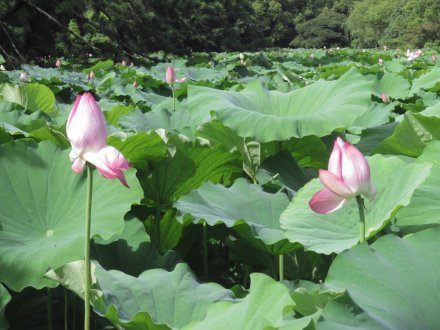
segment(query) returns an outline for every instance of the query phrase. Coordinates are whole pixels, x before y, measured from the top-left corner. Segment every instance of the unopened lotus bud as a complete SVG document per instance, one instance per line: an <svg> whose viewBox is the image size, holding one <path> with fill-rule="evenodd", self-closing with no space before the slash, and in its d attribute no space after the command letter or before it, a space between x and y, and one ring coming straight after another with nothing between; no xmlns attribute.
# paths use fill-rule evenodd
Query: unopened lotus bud
<svg viewBox="0 0 440 330"><path fill-rule="evenodd" d="M383 65L384 62L383 59L379 58L378 63L380 64L378 65Z"/></svg>
<svg viewBox="0 0 440 330"><path fill-rule="evenodd" d="M384 103L389 103L390 101L390 97L385 94L382 92L380 95L381 98Z"/></svg>
<svg viewBox="0 0 440 330"><path fill-rule="evenodd" d="M5 71L6 70L4 66L5 65L0 65L0 71Z"/></svg>
<svg viewBox="0 0 440 330"><path fill-rule="evenodd" d="M245 54L241 53L239 54L239 58L241 61L244 60L244 55Z"/></svg>
<svg viewBox="0 0 440 330"><path fill-rule="evenodd" d="M437 60L437 55L433 53L431 56L432 63L433 61L435 63Z"/></svg>
<svg viewBox="0 0 440 330"><path fill-rule="evenodd" d="M388 46L386 45L384 45L383 48L384 51L387 51L388 50Z"/></svg>
<svg viewBox="0 0 440 330"><path fill-rule="evenodd" d="M20 80L24 81L28 81L28 77L26 72L21 72L20 76L19 77Z"/></svg>
<svg viewBox="0 0 440 330"><path fill-rule="evenodd" d="M123 66L127 66L127 62L124 60L122 60L121 65Z"/></svg>
<svg viewBox="0 0 440 330"><path fill-rule="evenodd" d="M133 87L136 88L139 86L137 81L135 80L133 83Z"/></svg>
<svg viewBox="0 0 440 330"><path fill-rule="evenodd" d="M60 68L62 64L60 59L57 59L56 63L55 64L56 67L59 68Z"/></svg>
<svg viewBox="0 0 440 330"><path fill-rule="evenodd" d="M92 71L90 71L87 75L87 80L91 80L95 78L95 73Z"/></svg>
<svg viewBox="0 0 440 330"><path fill-rule="evenodd" d="M165 79L167 83L171 85L175 83L176 79L175 71L171 65L169 65L166 72Z"/></svg>

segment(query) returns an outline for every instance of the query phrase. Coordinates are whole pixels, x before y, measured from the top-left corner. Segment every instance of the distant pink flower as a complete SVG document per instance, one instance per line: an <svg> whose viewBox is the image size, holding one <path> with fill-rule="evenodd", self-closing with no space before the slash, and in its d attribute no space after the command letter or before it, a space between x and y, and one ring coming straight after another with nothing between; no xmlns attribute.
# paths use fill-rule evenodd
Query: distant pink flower
<svg viewBox="0 0 440 330"><path fill-rule="evenodd" d="M437 55L433 53L431 56L431 61L435 63L437 60Z"/></svg>
<svg viewBox="0 0 440 330"><path fill-rule="evenodd" d="M421 56L422 55L422 51L419 49L416 51L411 52L410 49L407 49L406 56L409 62L410 61L411 61Z"/></svg>
<svg viewBox="0 0 440 330"><path fill-rule="evenodd" d="M127 66L127 62L124 60L122 60L121 65L123 66Z"/></svg>
<svg viewBox="0 0 440 330"><path fill-rule="evenodd" d="M23 81L28 82L29 80L28 76L26 72L21 72L19 78L19 79Z"/></svg>
<svg viewBox="0 0 440 330"><path fill-rule="evenodd" d="M60 59L57 59L56 63L55 64L56 67L59 68L61 67L62 63Z"/></svg>
<svg viewBox="0 0 440 330"><path fill-rule="evenodd" d="M388 46L386 45L384 45L383 48L384 51L387 51L388 50Z"/></svg>
<svg viewBox="0 0 440 330"><path fill-rule="evenodd" d="M379 58L378 61L379 65L383 65L384 62L383 59Z"/></svg>
<svg viewBox="0 0 440 330"><path fill-rule="evenodd" d="M128 168L129 164L122 154L116 148L106 145L106 140L107 134L104 116L99 106L91 93L85 93L78 96L70 114L66 126L66 130L67 136L71 144L72 149L69 155L72 163L72 170L79 174L83 171L87 162L93 164L104 177L112 179L118 178L122 184L128 187L125 177L122 171Z"/></svg>
<svg viewBox="0 0 440 330"><path fill-rule="evenodd" d="M328 166L328 170L319 170L319 178L321 182L326 188L316 193L309 202L310 208L317 213L324 214L330 213L340 208L350 199L359 195L364 195L370 200L374 199L377 190L371 182L369 164L365 158L356 147L338 137L334 143L334 147L329 160Z"/></svg>
<svg viewBox="0 0 440 330"><path fill-rule="evenodd" d="M381 98L384 103L389 103L390 101L390 97L385 94L382 92L380 95Z"/></svg>
<svg viewBox="0 0 440 330"><path fill-rule="evenodd" d="M170 85L172 85L175 83L181 83L187 80L187 78L185 77L180 79L176 79L176 75L172 65L169 65L166 72L165 78L166 82Z"/></svg>
<svg viewBox="0 0 440 330"><path fill-rule="evenodd" d="M95 73L92 71L90 71L87 75L87 80L91 80L95 78Z"/></svg>
<svg viewBox="0 0 440 330"><path fill-rule="evenodd" d="M139 86L137 81L136 79L133 83L133 87L136 88Z"/></svg>

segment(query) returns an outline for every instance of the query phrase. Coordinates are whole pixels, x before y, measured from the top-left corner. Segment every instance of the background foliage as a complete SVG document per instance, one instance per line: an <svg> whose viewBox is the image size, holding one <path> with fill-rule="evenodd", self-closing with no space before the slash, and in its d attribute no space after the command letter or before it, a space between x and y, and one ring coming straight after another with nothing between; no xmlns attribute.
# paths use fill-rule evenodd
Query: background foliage
<svg viewBox="0 0 440 330"><path fill-rule="evenodd" d="M58 57L84 57L90 53L99 57L106 56L129 59L147 55L154 51L162 50L169 53L180 54L196 51L252 51L272 47L326 47L347 46L374 47L386 44L395 47L419 47L438 44L440 37L440 3L435 0L368 0L364 1L342 0L229 0L189 0L185 1L167 0L160 1L144 0L117 1L103 0L15 0L0 2L0 51L3 55L23 62L50 55Z"/></svg>

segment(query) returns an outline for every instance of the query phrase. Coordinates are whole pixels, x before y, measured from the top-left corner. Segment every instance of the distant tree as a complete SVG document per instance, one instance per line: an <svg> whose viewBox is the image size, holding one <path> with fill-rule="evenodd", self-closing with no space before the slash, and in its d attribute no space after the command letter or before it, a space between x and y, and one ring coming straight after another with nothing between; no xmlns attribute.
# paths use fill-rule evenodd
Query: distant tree
<svg viewBox="0 0 440 330"><path fill-rule="evenodd" d="M428 43L435 44L439 42L440 38L440 2L437 0L364 0L366 1L356 2L352 11L348 19L347 26L352 38L352 43L354 46L369 47L374 47L385 44L396 47L421 47Z"/></svg>
<svg viewBox="0 0 440 330"><path fill-rule="evenodd" d="M325 9L316 17L297 25L296 28L298 35L291 43L291 45L296 47L313 48L328 46L346 46L348 41L344 30L344 26L347 16L337 12L332 9Z"/></svg>

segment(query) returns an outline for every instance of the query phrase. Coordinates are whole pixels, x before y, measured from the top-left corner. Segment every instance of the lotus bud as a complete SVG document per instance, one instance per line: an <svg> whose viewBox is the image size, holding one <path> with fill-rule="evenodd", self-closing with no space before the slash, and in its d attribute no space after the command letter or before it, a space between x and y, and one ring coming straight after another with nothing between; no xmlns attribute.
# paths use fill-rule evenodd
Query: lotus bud
<svg viewBox="0 0 440 330"><path fill-rule="evenodd" d="M165 79L167 83L171 85L175 83L176 81L176 77L175 72L172 66L170 65L169 65L166 72Z"/></svg>
<svg viewBox="0 0 440 330"><path fill-rule="evenodd" d="M29 79L26 72L21 72L19 78L21 80L26 82L30 80Z"/></svg>
<svg viewBox="0 0 440 330"><path fill-rule="evenodd" d="M376 189L371 181L369 164L365 158L356 147L338 137L334 143L334 147L329 159L328 170L319 170L319 178L321 182L326 188L316 193L309 202L311 209L317 213L326 214L335 211L343 206L349 200L354 197L362 195L367 197L368 199L373 200L376 194Z"/></svg>
<svg viewBox="0 0 440 330"><path fill-rule="evenodd" d="M87 75L87 80L91 80L95 78L95 73L92 71L90 71Z"/></svg>
<svg viewBox="0 0 440 330"><path fill-rule="evenodd" d="M56 67L59 68L60 68L62 64L60 59L57 59L56 63L55 64Z"/></svg>
<svg viewBox="0 0 440 330"><path fill-rule="evenodd" d="M437 60L437 56L434 52L431 56L431 60L434 64Z"/></svg>
<svg viewBox="0 0 440 330"><path fill-rule="evenodd" d="M383 65L384 62L383 59L379 58L378 61L379 65Z"/></svg>
<svg viewBox="0 0 440 330"><path fill-rule="evenodd" d="M390 101L390 97L385 94L382 92L380 95L381 98L384 103L389 103Z"/></svg>
<svg viewBox="0 0 440 330"><path fill-rule="evenodd" d="M133 87L136 88L139 86L137 81L136 79L133 83Z"/></svg>

